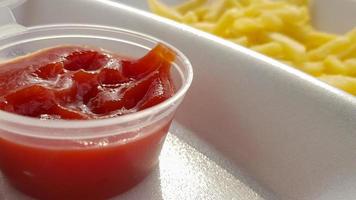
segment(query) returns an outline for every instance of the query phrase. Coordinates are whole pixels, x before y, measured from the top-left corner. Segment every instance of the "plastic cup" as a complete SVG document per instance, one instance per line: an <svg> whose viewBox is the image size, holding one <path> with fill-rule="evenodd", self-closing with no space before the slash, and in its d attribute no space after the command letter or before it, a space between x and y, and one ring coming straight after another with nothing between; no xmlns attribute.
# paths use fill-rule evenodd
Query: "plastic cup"
<svg viewBox="0 0 356 200"><path fill-rule="evenodd" d="M33 27L25 31L0 39L0 60L7 60L45 48L66 44L85 45L100 47L122 55L135 58L143 55L158 43L163 43L175 51L177 56L172 68L172 74L176 89L174 96L155 106L135 113L108 119L92 120L51 120L45 121L37 119L0 111L0 169L10 184L27 195L41 199L67 199L103 199L118 195L134 186L150 173L157 163L161 148L176 110L192 82L192 67L188 60L180 51L168 44L146 35L118 28L87 25L50 25Z"/></svg>

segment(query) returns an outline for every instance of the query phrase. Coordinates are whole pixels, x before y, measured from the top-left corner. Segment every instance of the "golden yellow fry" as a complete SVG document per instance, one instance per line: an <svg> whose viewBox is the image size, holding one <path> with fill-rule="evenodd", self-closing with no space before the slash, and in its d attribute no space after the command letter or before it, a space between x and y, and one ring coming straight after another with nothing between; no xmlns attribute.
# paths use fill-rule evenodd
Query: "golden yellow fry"
<svg viewBox="0 0 356 200"><path fill-rule="evenodd" d="M309 5L309 0L287 0L287 2L298 5L302 5L307 6Z"/></svg>
<svg viewBox="0 0 356 200"><path fill-rule="evenodd" d="M312 30L314 31L311 31L304 36L306 37L304 40L308 49L313 49L322 45L323 45L328 42L335 39L337 36L333 34L318 31Z"/></svg>
<svg viewBox="0 0 356 200"><path fill-rule="evenodd" d="M251 46L252 45L258 45L263 44L271 41L269 40L267 35L265 34L267 33L260 31L262 32L258 32L253 34L246 34L243 36L247 36L248 40Z"/></svg>
<svg viewBox="0 0 356 200"><path fill-rule="evenodd" d="M345 91L351 94L356 95L356 78L351 77L347 76L337 75L324 75L319 77L320 80L325 82L336 87Z"/></svg>
<svg viewBox="0 0 356 200"><path fill-rule="evenodd" d="M263 12L259 17L258 19L261 24L263 27L265 31L269 31L274 32L281 30L284 25L284 24L283 20L276 15L271 12Z"/></svg>
<svg viewBox="0 0 356 200"><path fill-rule="evenodd" d="M191 1L186 1L186 2L175 7L175 11L176 10L181 13L184 14L188 12L188 11L192 11L197 8L206 3L208 1L206 0L189 0Z"/></svg>
<svg viewBox="0 0 356 200"><path fill-rule="evenodd" d="M307 40L308 36L313 30L311 26L304 24L293 24L285 23L284 21L284 25L281 30L277 32L282 33L297 41L301 43L306 47L307 47Z"/></svg>
<svg viewBox="0 0 356 200"><path fill-rule="evenodd" d="M324 72L324 63L320 62L305 62L301 68L300 69L305 72L311 75L315 76L319 76L323 74Z"/></svg>
<svg viewBox="0 0 356 200"><path fill-rule="evenodd" d="M234 23L236 19L242 16L242 12L235 8L233 9L231 9L225 12L224 14L219 20L216 24L214 29L213 33L217 35L224 35L227 28L228 27L229 27Z"/></svg>
<svg viewBox="0 0 356 200"><path fill-rule="evenodd" d="M308 16L307 11L304 7L303 9L296 6L288 6L284 7L273 12L282 19L285 23L294 24L306 23L309 19L309 14Z"/></svg>
<svg viewBox="0 0 356 200"><path fill-rule="evenodd" d="M177 21L181 22L183 17L181 14L167 6L161 3L157 0L148 0L148 4L151 10L156 13L160 15Z"/></svg>
<svg viewBox="0 0 356 200"><path fill-rule="evenodd" d="M345 37L339 37L335 39L330 41L319 47L308 52L308 58L312 60L317 60L324 59L329 55L336 54L341 52L346 48L347 48L350 42L349 38Z"/></svg>
<svg viewBox="0 0 356 200"><path fill-rule="evenodd" d="M234 33L243 34L252 34L260 31L264 28L263 24L256 20L251 18L245 17L237 19L233 22L232 30Z"/></svg>
<svg viewBox="0 0 356 200"><path fill-rule="evenodd" d="M211 8L209 13L206 14L203 18L203 20L214 22L218 21L230 8L240 9L241 6L240 3L235 0L217 0L212 3L210 7Z"/></svg>
<svg viewBox="0 0 356 200"><path fill-rule="evenodd" d="M271 33L268 35L271 40L274 41L278 42L283 45L283 47L285 51L285 55L293 61L298 63L304 61L306 49L304 45L293 39L285 35L275 32L276 33Z"/></svg>
<svg viewBox="0 0 356 200"><path fill-rule="evenodd" d="M225 1L223 0L218 0L213 3L210 8L210 12L206 14L203 18L204 21L215 22L223 15L226 10Z"/></svg>
<svg viewBox="0 0 356 200"><path fill-rule="evenodd" d="M273 57L277 57L283 54L283 47L280 43L276 42L271 42L267 43L264 43L266 44L252 46L251 49L266 55Z"/></svg>
<svg viewBox="0 0 356 200"><path fill-rule="evenodd" d="M265 11L269 11L277 9L280 9L289 5L284 2L280 1L269 1L264 3L259 3L251 4L247 7L246 8L245 10L247 14L256 12Z"/></svg>
<svg viewBox="0 0 356 200"><path fill-rule="evenodd" d="M204 16L209 12L209 7L205 6L202 6L198 8L193 11L200 21L201 20L205 17Z"/></svg>
<svg viewBox="0 0 356 200"><path fill-rule="evenodd" d="M340 53L339 51L338 57L342 59L352 58L356 58L356 42L350 42L350 45L342 51Z"/></svg>
<svg viewBox="0 0 356 200"><path fill-rule="evenodd" d="M356 56L355 58L349 59L345 61L344 62L344 63L346 66L348 73L349 77L350 76L356 77Z"/></svg>
<svg viewBox="0 0 356 200"><path fill-rule="evenodd" d="M356 41L356 26L355 28L348 32L346 35L348 37L352 43L355 43Z"/></svg>
<svg viewBox="0 0 356 200"><path fill-rule="evenodd" d="M234 38L228 39L231 41L235 43L240 45L247 46L249 45L248 38L245 36L243 36L239 38Z"/></svg>
<svg viewBox="0 0 356 200"><path fill-rule="evenodd" d="M257 17L264 12L269 12L274 14L275 15L276 15L275 11L279 9L282 9L288 6L290 6L284 2L280 1L267 1L263 3L253 3L244 9L244 14L248 17Z"/></svg>
<svg viewBox="0 0 356 200"><path fill-rule="evenodd" d="M346 65L335 56L331 55L330 55L324 60L325 72L328 74L339 74L346 75L348 72Z"/></svg>
<svg viewBox="0 0 356 200"><path fill-rule="evenodd" d="M200 22L192 24L192 26L198 29L211 33L214 31L215 25L214 23L206 22Z"/></svg>
<svg viewBox="0 0 356 200"><path fill-rule="evenodd" d="M295 67L295 65L292 61L281 59L279 61L289 66L294 67Z"/></svg>
<svg viewBox="0 0 356 200"><path fill-rule="evenodd" d="M268 0L240 0L240 3L245 6L253 5L258 4L268 3L270 1Z"/></svg>
<svg viewBox="0 0 356 200"><path fill-rule="evenodd" d="M194 12L190 11L189 11L183 16L182 21L183 22L189 24L196 23L198 22L198 18L196 14Z"/></svg>

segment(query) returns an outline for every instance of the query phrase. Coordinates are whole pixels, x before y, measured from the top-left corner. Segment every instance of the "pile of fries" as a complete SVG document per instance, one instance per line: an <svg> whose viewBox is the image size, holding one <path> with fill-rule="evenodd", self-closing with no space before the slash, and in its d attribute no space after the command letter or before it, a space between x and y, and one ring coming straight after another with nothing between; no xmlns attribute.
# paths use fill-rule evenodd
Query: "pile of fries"
<svg viewBox="0 0 356 200"><path fill-rule="evenodd" d="M217 35L233 42L239 44L266 55L272 57L318 78L323 81L350 93L356 96L356 28L343 35L337 35L319 31L312 27L309 13L307 0L282 0L278 1L274 0L190 0L176 6L168 6L156 0L148 0L151 10L160 15L189 25L201 30Z"/></svg>

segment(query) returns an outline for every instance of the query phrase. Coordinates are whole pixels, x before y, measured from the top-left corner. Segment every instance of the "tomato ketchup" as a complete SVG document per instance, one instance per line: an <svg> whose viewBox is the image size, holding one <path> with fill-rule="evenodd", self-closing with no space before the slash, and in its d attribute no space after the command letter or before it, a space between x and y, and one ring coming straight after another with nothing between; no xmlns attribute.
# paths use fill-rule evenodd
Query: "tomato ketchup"
<svg viewBox="0 0 356 200"><path fill-rule="evenodd" d="M0 64L0 110L39 119L45 123L49 120L68 120L72 121L83 120L103 120L109 118L118 118L156 105L170 98L174 93L174 87L171 80L170 69L175 57L175 53L163 44L159 44L140 59L129 58L101 49L83 46L60 46L39 51L35 53ZM155 166L165 136L169 128L171 117L157 125L146 128L149 133L141 137L134 136L124 141L119 137L113 137L85 140L69 141L76 144L67 148L56 144L64 141L36 138L36 145L24 142L16 142L0 135L0 169L10 183L16 188L24 193L39 199L50 200L95 200L106 199L126 191L143 179Z"/></svg>
<svg viewBox="0 0 356 200"><path fill-rule="evenodd" d="M0 109L5 111L27 116L45 119L93 119L114 117L138 111L155 105L171 97L174 93L173 85L170 78L170 66L176 55L170 49L162 45L158 45L139 60L125 59L118 55L100 50L94 50L89 48L66 46L47 49L14 61L0 65Z"/></svg>

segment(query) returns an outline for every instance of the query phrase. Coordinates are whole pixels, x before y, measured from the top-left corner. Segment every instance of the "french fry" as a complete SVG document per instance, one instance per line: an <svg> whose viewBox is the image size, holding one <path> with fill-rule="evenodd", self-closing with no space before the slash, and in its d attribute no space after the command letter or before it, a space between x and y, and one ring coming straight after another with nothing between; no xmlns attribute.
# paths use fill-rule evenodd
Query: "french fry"
<svg viewBox="0 0 356 200"><path fill-rule="evenodd" d="M216 1L212 4L210 12L205 15L203 19L207 21L213 22L214 21L218 21L220 17L222 17L229 9L228 5L231 4L227 1L229 0L219 0L217 1Z"/></svg>
<svg viewBox="0 0 356 200"><path fill-rule="evenodd" d="M287 56L287 58L289 58L293 61L298 63L304 61L305 57L304 54L305 56L306 49L304 45L293 39L285 35L278 33L271 33L268 36L272 41L276 41L283 45L283 47Z"/></svg>
<svg viewBox="0 0 356 200"><path fill-rule="evenodd" d="M235 43L240 45L247 46L249 45L248 38L245 36L243 36L239 38L234 38L228 39L231 41Z"/></svg>
<svg viewBox="0 0 356 200"><path fill-rule="evenodd" d="M227 29L227 27L229 27L234 23L236 19L242 16L242 14L240 10L233 8L235 9L231 9L225 12L224 14L219 20L216 24L214 29L213 32L214 34L219 35L224 35Z"/></svg>
<svg viewBox="0 0 356 200"><path fill-rule="evenodd" d="M181 22L183 17L180 13L173 9L161 3L157 0L148 0L148 3L151 10L156 13L160 15L177 21Z"/></svg>
<svg viewBox="0 0 356 200"><path fill-rule="evenodd" d="M325 70L327 74L337 74L346 75L348 72L346 65L342 62L335 56L329 55L324 61Z"/></svg>
<svg viewBox="0 0 356 200"><path fill-rule="evenodd" d="M233 22L233 26L232 28L233 32L238 33L248 34L252 34L262 30L264 28L263 24L258 21L251 18L245 17L237 19Z"/></svg>
<svg viewBox="0 0 356 200"><path fill-rule="evenodd" d="M305 62L303 66L300 69L305 72L311 75L315 76L319 76L323 74L325 69L324 64L325 63L319 62Z"/></svg>
<svg viewBox="0 0 356 200"><path fill-rule="evenodd" d="M354 58L352 58L345 61L344 63L346 66L348 73L348 75L355 77L356 77L356 57Z"/></svg>
<svg viewBox="0 0 356 200"><path fill-rule="evenodd" d="M271 12L263 12L259 17L258 19L263 27L265 31L269 31L274 32L281 30L284 25L284 24L283 20Z"/></svg>
<svg viewBox="0 0 356 200"><path fill-rule="evenodd" d="M197 23L198 21L198 17L194 12L190 11L189 11L183 16L182 21L183 22L189 24Z"/></svg>
<svg viewBox="0 0 356 200"><path fill-rule="evenodd" d="M342 59L352 58L356 58L356 42L349 42L351 43L347 48L342 51L341 50L338 54L338 57Z"/></svg>
<svg viewBox="0 0 356 200"><path fill-rule="evenodd" d="M323 32L317 31L310 31L310 32L306 34L305 42L308 49L313 49L325 44L326 43L330 41L335 39L337 37L336 35Z"/></svg>
<svg viewBox="0 0 356 200"><path fill-rule="evenodd" d="M192 24L192 26L198 29L208 32L212 33L213 32L216 25L214 23L206 22L200 22Z"/></svg>
<svg viewBox="0 0 356 200"><path fill-rule="evenodd" d="M356 78L351 77L347 76L337 75L324 75L319 77L320 80L325 82L331 85L341 89L351 94L356 95Z"/></svg>
<svg viewBox="0 0 356 200"><path fill-rule="evenodd" d="M278 57L279 55L283 54L283 47L280 43L276 42L271 42L267 43L264 43L266 44L252 46L251 49L259 52L266 55L274 57Z"/></svg>
<svg viewBox="0 0 356 200"><path fill-rule="evenodd" d="M350 42L349 38L345 37L339 37L335 39L328 42L323 45L308 52L308 55L309 59L313 60L324 59L329 55L331 55L336 54L341 52L346 48L347 48Z"/></svg>
<svg viewBox="0 0 356 200"><path fill-rule="evenodd" d="M289 2L293 4L307 6L309 5L309 0L287 0L287 2Z"/></svg>
<svg viewBox="0 0 356 200"><path fill-rule="evenodd" d="M206 0L192 0L188 1L175 7L175 11L176 9L179 13L183 14L186 14L187 12L192 11L197 8L203 5L208 1Z"/></svg>

